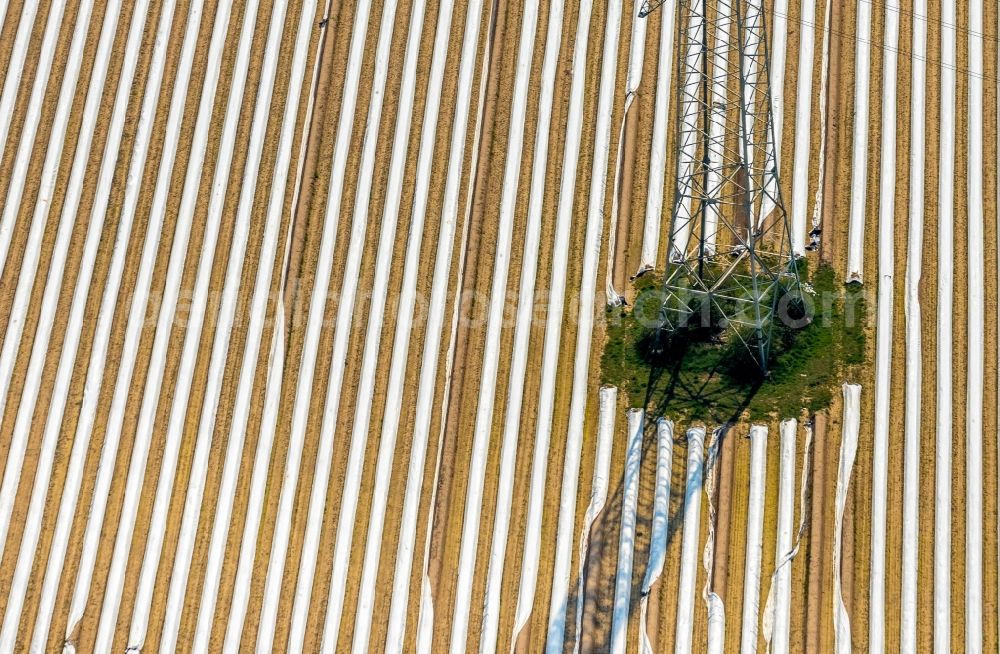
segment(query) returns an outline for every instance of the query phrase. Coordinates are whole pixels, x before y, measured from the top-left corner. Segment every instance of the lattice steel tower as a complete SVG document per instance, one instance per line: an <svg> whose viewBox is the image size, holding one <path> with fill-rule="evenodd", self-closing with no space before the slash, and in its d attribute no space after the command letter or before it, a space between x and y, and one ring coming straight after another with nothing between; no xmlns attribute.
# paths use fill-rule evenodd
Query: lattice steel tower
<svg viewBox="0 0 1000 654"><path fill-rule="evenodd" d="M707 315L744 343L763 372L767 371L774 321L789 298L799 298L799 279L790 236L790 224L781 196L771 110L768 43L763 0L678 0L677 79L679 94L675 123L677 169L665 275L665 298L660 315L662 329L670 331ZM654 0L643 5L642 16L664 3Z"/></svg>

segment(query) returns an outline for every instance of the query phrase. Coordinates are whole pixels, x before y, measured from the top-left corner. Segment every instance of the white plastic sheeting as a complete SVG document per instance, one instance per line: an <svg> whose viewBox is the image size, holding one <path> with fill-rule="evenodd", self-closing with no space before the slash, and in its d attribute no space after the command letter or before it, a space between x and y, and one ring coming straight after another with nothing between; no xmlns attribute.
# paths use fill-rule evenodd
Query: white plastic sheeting
<svg viewBox="0 0 1000 654"><path fill-rule="evenodd" d="M708 536L703 553L703 565L706 575L706 581L702 591L702 596L706 604L708 622L707 645L707 654L722 654L725 643L725 611L723 602L720 596L712 590L715 549L716 524L716 513L714 503L715 487L721 440L726 436L726 427L715 430L709 447L705 464L705 495L708 505Z"/></svg>
<svg viewBox="0 0 1000 654"><path fill-rule="evenodd" d="M421 361L410 456L396 558L392 597L389 614L386 651L402 650L405 633L406 614L409 607L409 591L416 541L416 533L427 446L430 435L435 383L440 347L440 338L425 338ZM453 246L456 232L463 163L476 60L475 52L478 46L482 0L473 0L468 7L459 68L459 80L445 190L433 276L426 330L426 334L439 335L443 329ZM448 50L447 37L440 38L436 36L431 79L428 94L428 108L437 94L430 92L441 87ZM425 109L425 116L418 161L423 169L432 163L436 130L428 126L429 109ZM424 219L429 188L428 183L421 184L419 180L430 176L419 176L414 198L414 215ZM423 583L420 633L429 638L429 587L425 576ZM441 4L438 22L439 31L450 24L451 13L443 14L445 2ZM400 381L405 367L405 355L400 363ZM421 637L418 642L429 642ZM390 428L387 422L382 429Z"/></svg>
<svg viewBox="0 0 1000 654"><path fill-rule="evenodd" d="M780 447L779 488L776 542L776 563L765 607L763 622L763 634L769 653L782 654L789 652L791 594L791 560L798 548L798 538L792 545L795 503L795 452L797 432L797 420L783 420L780 426ZM803 475L803 494L805 490L806 462L804 458ZM802 512L799 535L805 517Z"/></svg>
<svg viewBox="0 0 1000 654"><path fill-rule="evenodd" d="M644 654L653 654L653 649L647 633L647 615L648 597L654 584L663 572L667 545L668 514L669 508L673 441L673 422L661 418L657 422L657 451L653 514L651 525L650 548L646 571L641 588L640 611L640 651Z"/></svg>
<svg viewBox="0 0 1000 654"><path fill-rule="evenodd" d="M658 9L661 14L655 105L653 120L652 143L650 157L648 190L639 273L652 269L657 265L665 189L669 115L672 106L671 91L675 31L674 24L677 11L675 2L667 2Z"/></svg>
<svg viewBox="0 0 1000 654"><path fill-rule="evenodd" d="M426 6L424 0L415 2L411 11L397 124L393 142L393 149L376 268L375 297L382 297L387 293L397 226L396 222L402 201L403 177L407 157L409 136L414 108L415 77ZM396 445L397 429L390 432L383 430L379 445L371 507L356 613L352 647L353 651L367 651L369 647L384 523ZM357 396L370 397L374 393L375 371L384 315L382 302L372 302L365 341L362 385ZM356 408L353 438L362 438L368 433L372 406L371 402L360 402ZM403 332L398 331L394 347L408 352L408 339L414 306L405 303L398 318L407 323ZM418 235L416 242L409 245L404 265L406 278L403 293L412 296L409 283L415 261L419 256L421 242ZM425 120L437 121L440 100L436 97ZM435 49L439 48L438 40L447 38L450 20L435 35ZM416 230L421 230L424 213L421 208ZM398 395L394 395L392 404L387 403L386 407L398 406ZM441 70L431 72L434 79L441 80ZM397 389L402 379L394 379ZM394 414L398 422L398 411L387 411ZM331 587L338 582L332 579Z"/></svg>
<svg viewBox="0 0 1000 654"><path fill-rule="evenodd" d="M704 63L704 44L707 39L707 27L705 18L693 10L689 16L687 25L680 27L683 32L681 40L688 43L687 51L683 56L685 72L683 79L677 81L681 84L680 115L681 126L679 134L677 172L679 178L690 179L697 165L698 131L698 123L702 108L698 98L699 89L702 81L701 73ZM690 220L678 220L679 224L674 224L671 218L668 246L668 257L671 261L682 260L685 255L691 229ZM685 188L681 201L682 205L678 210L682 216L689 216L691 209L691 192ZM676 193L681 193L682 189L678 188Z"/></svg>
<svg viewBox="0 0 1000 654"><path fill-rule="evenodd" d="M466 651L470 612L474 610L472 600L487 463L489 458L496 396L496 388L500 367L501 338L507 315L507 286L513 237L514 213L518 195L527 112L527 102L539 8L538 3L528 3L523 13L511 111L511 128L508 134L504 179L499 208L499 233L497 237L483 356L483 361L464 508L464 515L458 565L450 646L452 654L459 654ZM503 445L509 457L513 455L506 436L517 437L506 433ZM526 298L518 298L519 303L532 303L531 295ZM546 456L547 440L540 456Z"/></svg>
<svg viewBox="0 0 1000 654"><path fill-rule="evenodd" d="M675 654L689 654L692 650L693 622L698 556L698 547L700 536L701 501L703 477L705 427L691 427L687 432L687 459L684 504L682 510L684 515L677 605L675 647Z"/></svg>
<svg viewBox="0 0 1000 654"><path fill-rule="evenodd" d="M15 569L8 596L0 637L0 651L13 651L17 637L17 630L42 528L42 519L54 462L59 433L58 429L46 429L43 438ZM42 366L49 347L49 338L53 326L63 279L62 270L69 252L76 215L72 210L61 213L50 269L44 292L41 311L32 345L28 379L23 390L13 433L28 433L40 385L30 381L41 376L31 374ZM35 204L33 224L46 222L49 215L70 112L73 107L73 89L78 81L86 32L90 22L91 3L83 3L78 17L52 129L42 174L42 186ZM81 139L78 148L88 155L111 57L111 49L120 15L121 0L107 5L85 103ZM46 593L41 600L40 614L49 615L44 607L54 599ZM4 507L3 523L5 532L9 524L11 507ZM0 552L5 551L6 538L0 540ZM4 348L12 337L9 331L4 341ZM32 269L32 286L36 271Z"/></svg>
<svg viewBox="0 0 1000 654"><path fill-rule="evenodd" d="M620 206L620 195L623 168L625 163L623 157L626 126L630 110L635 99L635 94L641 81L644 61L647 18L638 15L644 0L633 0L632 13L632 29L628 64L625 83L625 100L617 150L616 163L608 237L607 263L605 272L606 276L606 298L609 306L619 306L624 302L623 297L614 287L614 263ZM620 25L620 14L618 20Z"/></svg>
<svg viewBox="0 0 1000 654"><path fill-rule="evenodd" d="M869 120L872 14L872 3L868 0L857 0L857 26L855 68L854 111L852 170L847 261L847 282L859 282L863 281L865 227L868 174L868 128Z"/></svg>
<svg viewBox="0 0 1000 654"><path fill-rule="evenodd" d="M387 185L387 193L383 212L376 260L373 297L379 298L387 295L400 206L413 110L417 62L424 20L425 2L415 2L411 11L403 68L402 84ZM364 571L369 577L363 580L359 590L358 613L361 629L355 631L352 648L356 651L367 651L370 631L370 611L376 589L375 576L381 548L381 538L391 475L391 462L395 448L395 434L380 439L369 527L369 537L366 541ZM369 311L358 394L361 399L374 395L375 375L385 308L383 302L372 302ZM370 425L372 402L357 402L353 425L352 444L366 442ZM344 585L341 581L343 572L335 566L330 587L332 613L328 613L328 626L339 625ZM296 614L293 633L297 640L305 629L306 613ZM347 525L341 524L340 529L349 548L354 528L353 520ZM328 643L328 647L335 647L335 640Z"/></svg>
<svg viewBox="0 0 1000 654"><path fill-rule="evenodd" d="M540 94L528 205L527 233L524 240L517 314L505 417L497 498L480 637L480 652L491 654L495 651L499 628L502 583L505 566L511 513L514 497L514 481L530 337L535 309L534 297L540 245L550 126L554 94L548 90L554 89L562 37L562 28L565 0L552 0L550 4L540 88L547 91ZM578 470L582 438L566 442L566 465ZM547 456L548 443L536 440L537 456Z"/></svg>
<svg viewBox="0 0 1000 654"><path fill-rule="evenodd" d="M118 398L117 406L113 400L95 486L93 504L88 518L80 564L73 593L67 629L67 648L75 651L75 644L70 640L87 604L120 437L124 398ZM153 121L163 79L174 5L172 1L162 9L134 145L129 172L130 185L126 184L122 216L134 216L142 174L150 145ZM121 281L126 249L124 245L114 253L98 319L97 333L94 337L76 438L87 440L92 435L110 336L112 318ZM115 590L121 576L115 568L127 562L131 531L140 496L151 434L138 432L133 445L120 521L126 526L119 530L122 541L128 540L119 547L117 541L108 580L109 592L104 593L107 613L114 613L116 619L120 593ZM155 244L151 248L149 241L158 242L160 225L154 223L149 225L130 315L125 345L119 369L119 380L123 373L130 378L139 339L137 313L145 314L149 279L157 255ZM192 7L185 34L179 74L190 72L201 2ZM102 620L98 628L96 650L110 650L109 638L112 627ZM107 201L99 201L95 213L107 212ZM171 134L169 124L165 143L176 142L176 134ZM108 169L108 192L114 165L102 169ZM176 107L175 98L171 96L171 108ZM163 149L167 158L172 147ZM107 198L99 190L96 198ZM171 169L173 161L168 161L167 171Z"/></svg>
<svg viewBox="0 0 1000 654"><path fill-rule="evenodd" d="M786 68L787 39L788 35L788 6L789 0L774 0L768 28L771 35L771 45L769 53L769 85L771 92L771 104L775 151L780 157L783 129L784 107L784 84Z"/></svg>
<svg viewBox="0 0 1000 654"><path fill-rule="evenodd" d="M814 61L816 21L815 17L817 0L801 0L800 21L799 25L800 35L798 62L792 178L791 224L793 253L798 256L804 255L806 243L809 181L812 129L812 101L814 94L813 65Z"/></svg>
<svg viewBox="0 0 1000 654"><path fill-rule="evenodd" d="M363 254L370 235L367 228L374 225L369 216L376 168L378 138L366 138L359 171L359 182L354 199L351 233L336 322L331 365L327 383L325 404L320 425L324 444L320 449L312 490L305 542L300 560L289 640L292 647L301 646L307 630L316 628L307 621L315 572L320 552L320 536L328 493L333 449L324 446L336 443L336 428L348 356ZM333 652L337 645L346 589L342 580L347 577L369 433L355 429L350 441L333 552L333 562L322 639L323 652ZM372 96L365 131L378 136L383 118L393 119L391 113L383 117L383 103L387 82L394 30L389 25L389 20L401 26L403 21L396 1L383 3L382 22L377 47ZM293 426L293 430L307 428L308 414L307 410ZM411 30L408 39L419 39L421 30ZM336 214L327 208L327 220L335 219ZM314 317L323 325L324 319L321 313ZM300 386L297 402L305 397ZM321 479L326 483L315 483Z"/></svg>
<svg viewBox="0 0 1000 654"><path fill-rule="evenodd" d="M21 208L21 203L38 126L41 121L37 118L41 113L50 76L57 51L58 37L67 2L56 2L50 4L22 129L0 220L0 271L5 267L14 230L15 221ZM23 73L28 38L33 30L39 2L26 2L23 7L22 17L5 81L3 95L0 99L0 153L5 149L13 116L14 101L18 94L18 86ZM4 408L9 380L4 380L0 395L0 414ZM8 325L8 332L12 327L19 330L24 325L19 321ZM37 256L37 253L26 253L26 256ZM33 232L42 229L36 226Z"/></svg>
<svg viewBox="0 0 1000 654"><path fill-rule="evenodd" d="M148 370L145 381L137 428L143 448L130 466L125 503L120 519L98 627L96 651L110 651L126 580L125 575L138 513L138 502L145 484L145 470L138 470L137 462L144 468L155 427L168 350L177 310L182 305L181 286L187 264L187 252L194 212L188 213L182 205L171 250ZM245 88L249 71L237 67L231 83L195 282L188 315L177 383L177 389L190 388L209 294L212 264L223 216L223 206L236 144ZM166 530L168 513L181 449L186 403L177 401L182 392L176 392L167 427L137 592L141 598L151 596ZM145 312L132 312L127 329L129 342L123 355L125 378L119 372L108 428L121 426L132 381ZM235 61L246 61L256 31L257 3L252 1L246 8ZM129 647L144 640L149 607L147 603L137 603L129 636ZM160 175L152 204L158 208L149 223L163 225L168 175ZM182 119L175 113L175 121L168 126L167 142L173 145L164 150L169 162L160 170L171 170ZM150 297L152 274L142 277L140 296ZM183 106L185 84L174 89L173 106ZM190 20L186 37L196 40L200 21ZM147 234L146 252L156 253L159 234L154 240Z"/></svg>
<svg viewBox="0 0 1000 654"><path fill-rule="evenodd" d="M565 307L565 289L564 277L569 255L569 239L557 239L552 261L549 304L542 356L542 367L535 438L536 446L532 466L518 596L513 631L513 641L527 622L533 609L541 547L541 529L544 506L544 486L547 473L548 455L540 455L539 440L547 444L551 435L555 398L555 389ZM608 41L612 33L617 44L617 30L611 30L612 18L608 17L595 142L590 199L584 242L578 322L568 426L566 441L573 444L583 427L589 376L590 350L597 289L597 272L602 241L603 205L613 92L617 59L609 54ZM586 56L592 1L586 0L580 6L569 105L571 109L567 124L566 147L556 221L556 234L570 234L573 215L576 177L582 131L582 111L586 77ZM568 539L558 540L564 547L557 554L553 574L553 588L568 572ZM563 499L568 486L576 483L577 470L568 470L564 464ZM557 532L573 528L560 522ZM559 595L553 590L553 603ZM553 618L550 604L550 627Z"/></svg>
<svg viewBox="0 0 1000 654"><path fill-rule="evenodd" d="M359 280L362 256L368 238L369 212L374 177L378 137L365 139L358 172L359 181L354 198L350 235L336 319L332 356L320 426L320 445L317 452L302 549L299 562L288 643L290 648L300 648L305 636L306 620L311 602L322 527L331 476L337 419ZM352 438L347 459L333 554L332 578L340 580L346 578L368 434L363 438ZM365 127L367 134L378 135L380 131L394 28L397 16L398 2L392 0L383 4L372 79L372 90ZM272 548L271 564L280 563L273 569L269 566L258 638L261 643L274 642L282 576L278 572L285 562L283 553L287 551L287 535L282 533L277 551L283 554L277 559ZM330 587L321 641L324 651L332 651L338 639L345 584L337 582ZM309 420L309 408L315 381L312 374L299 377L291 430L293 439L303 439ZM325 319L325 295L322 301L313 293L302 360L317 353ZM327 204L325 221L341 222L340 207ZM291 484L285 487L294 498L296 484ZM342 184L342 180L331 179L331 184Z"/></svg>
<svg viewBox="0 0 1000 654"><path fill-rule="evenodd" d="M9 311L6 331L0 351L0 414L4 413L16 358L20 345L42 252L42 246L59 171L70 113L74 105L76 84L89 81L79 77L93 3L82 2L76 19L66 69L63 75L54 118L49 131L44 163L39 175L40 186L30 220L30 229L20 265L17 285ZM56 48L54 43L43 42L40 61L23 131L3 212L16 216L21 207L28 166L40 120L30 118L39 115ZM67 246L74 221L68 213L59 224L57 240L59 244L51 255L50 270L61 272L65 264ZM58 33L60 18L66 3L53 3L50 9L47 29L51 28L53 36ZM100 52L92 74L102 90L108 64L106 52ZM1 523L0 548L4 547L9 512L4 510ZM58 289L62 274L54 274L46 288ZM110 3L106 12L114 24L119 11ZM51 332L52 325L40 321L37 325L43 336ZM7 454L23 459L23 450L17 451L12 448ZM20 473L21 463L16 463L4 468ZM27 428L23 427L14 434L25 433Z"/></svg>
<svg viewBox="0 0 1000 654"><path fill-rule="evenodd" d="M880 162L878 232L879 236L875 384L875 401L872 485L869 640L872 651L882 651L885 647L885 597L887 504L888 488L888 453L893 334L895 248L896 136L896 96L897 48L899 33L899 0L888 0L886 5L883 58L882 113L882 132Z"/></svg>
<svg viewBox="0 0 1000 654"><path fill-rule="evenodd" d="M623 491L617 566L616 570L611 635L611 653L622 654L626 651L626 639L631 608L632 583L638 496L644 431L644 411L640 409L632 409L627 413L628 427L628 442L622 487Z"/></svg>
<svg viewBox="0 0 1000 654"><path fill-rule="evenodd" d="M747 537L745 549L745 566L743 584L743 602L741 644L740 651L744 654L752 654L756 651L759 628L759 610L761 563L763 544L763 520L767 469L766 464L768 430L765 425L752 425L749 435L751 443L749 494L747 513Z"/></svg>
<svg viewBox="0 0 1000 654"><path fill-rule="evenodd" d="M271 289L273 266L262 263L273 261L278 251L278 235L292 155L291 148L305 72L305 63L316 6L313 0L302 4L291 69L291 79L281 128L278 155L267 211L267 220L251 306L249 324L238 381L232 427L228 442L211 533L192 650L203 651L208 648L222 573L227 538L234 507L236 489L247 432L253 383ZM160 646L161 651L172 651L176 646L179 609L171 607L183 606L189 569L175 557L175 570L171 577L167 603L167 616L163 627ZM275 302L275 323L268 359L269 378L263 420L273 420L277 385L273 381L275 355L285 351L276 347L283 342L283 302ZM261 433L256 444L254 471L259 459L269 463L274 433ZM252 485L250 506L262 506L262 492ZM256 531L258 511L250 510L247 523ZM308 124L312 106L310 98L304 124ZM276 366L280 376L281 366Z"/></svg>
<svg viewBox="0 0 1000 654"><path fill-rule="evenodd" d="M769 135L765 133L770 127L766 121L758 121L757 98L757 84L764 69L761 48L766 52L766 45L761 43L762 29L747 29L742 39L743 56L741 59L740 74L746 83L746 92L741 94L744 111L744 116L739 126L740 136L747 143L754 143L763 137L766 141ZM771 167L772 152L769 148L765 153L766 158L763 166L754 160L758 148L744 147L746 169L755 173L748 176L748 185L752 193L761 191L754 186L759 182L761 169ZM759 26L764 16L763 0L748 0L744 7L743 20ZM759 227L765 210L770 210L763 202L759 213L752 212L751 220L753 225ZM776 194L776 188L765 188L766 193Z"/></svg>
<svg viewBox="0 0 1000 654"><path fill-rule="evenodd" d="M821 60L821 76L819 96L819 114L820 122L819 126L820 144L818 159L818 171L817 188L815 196L812 223L814 227L820 227L823 204L823 190L825 174L826 133L828 84L831 30L827 27L823 29L823 36ZM824 18L824 25L829 26L832 8L832 0L826 0Z"/></svg>
<svg viewBox="0 0 1000 654"><path fill-rule="evenodd" d="M256 100L243 185L236 213L237 219L229 254L221 308L215 327L215 334L197 441L183 509L181 528L170 579L160 644L160 651L175 651L177 644L177 637L200 518L210 455L231 331L236 319L236 305L248 242L252 203L255 199L272 96L277 73L277 57L265 58ZM305 53L308 43L301 32L308 32L315 5L306 1L303 6L294 54L291 90L282 115L282 131L278 149L279 168L272 188L271 203L265 224L265 237L259 259L258 274L267 287L256 289L255 295L264 297L259 310L262 314L269 290L281 216L280 207L275 211L276 197L284 197L284 182L291 153L292 133L298 106L298 95L305 66ZM149 603L137 603L133 612L129 644L140 649L145 639L149 616ZM229 434L224 469L238 472L242 458L245 430L238 427ZM180 440L189 396L179 389L175 394L168 436ZM271 14L266 51L276 51L284 35L285 5L276 5ZM140 596L152 591L157 568L160 557L159 548L152 550L147 547L139 589ZM179 388L192 387L193 367L197 354L198 338L186 338ZM221 517L231 517L231 498L220 494ZM259 346L261 326L248 333L249 341ZM244 354L256 363L257 346ZM217 584L215 574L205 577L209 584ZM209 560L209 566L219 566L222 562ZM212 552L221 559L223 552Z"/></svg>
<svg viewBox="0 0 1000 654"><path fill-rule="evenodd" d="M0 97L0 150L5 150L14 113L14 107L19 91L22 74L23 74L31 36L35 25L35 19L41 3L35 2L24 2L22 7L13 47L7 64L2 93ZM4 244L0 250L0 268L6 261L6 254L14 224L0 224L0 239Z"/></svg>
<svg viewBox="0 0 1000 654"><path fill-rule="evenodd" d="M718 14L714 22L716 28L715 39L715 48L711 62L712 70L711 88L712 98L708 119L710 140L707 147L708 151L707 191L714 200L719 200L725 186L726 178L730 173L725 169L727 117L729 58L731 51L731 29L736 23L736 18L733 14L734 7L728 2L720 2L717 9ZM723 219L721 208L725 202L712 202L705 206L704 238L706 251L714 253L719 222Z"/></svg>
<svg viewBox="0 0 1000 654"><path fill-rule="evenodd" d="M357 7L346 76L343 82L344 91L333 161L333 170L328 205L339 208L343 192L342 183L353 125L363 55L371 3L363 0ZM258 641L265 647L270 646L273 606L279 600L271 591L274 576L280 581L283 571L292 510L291 500L298 481L302 447L301 432L293 431L288 448L289 453L281 479L279 506L271 554L267 568L265 602L262 611ZM256 554L257 528L260 518L259 513L262 509L250 504L242 541L250 547L241 546L237 576L248 574ZM242 634L249 598L247 593L236 593L229 618L225 640L225 648L238 648ZM325 302L328 292L330 256L321 257L310 305L310 318L315 311L319 296ZM337 221L327 217L320 241L320 252L333 252ZM311 357L305 352L296 397L296 411L302 394L302 380L307 379L312 385L312 368L315 364L315 356ZM263 481L257 479L258 468L255 460L252 488ZM262 433L275 429L265 423ZM267 466L262 466L261 470L266 477ZM270 439L265 445L271 445Z"/></svg>
<svg viewBox="0 0 1000 654"><path fill-rule="evenodd" d="M592 0L583 0L580 4L573 61L573 78L570 88L569 115L566 122L566 144L559 190L559 204L556 214L556 234L568 234L572 224L577 169L580 159L580 144L583 125L583 102L587 78L587 42L589 37ZM552 291L549 300L549 322L545 332L541 390L538 401L539 415L538 430L548 429L555 409L555 384L562 330L552 320L562 320L566 280L565 272L569 257L569 239L556 239L549 287ZM573 557L573 544L576 534L576 515L570 511L559 511L545 649L548 654L562 654L566 628L566 605L569 595L570 569ZM564 459L560 506L575 505L580 473L580 461L583 436L581 429L574 430L570 420L570 431L566 437L566 455ZM614 425L614 409L618 389L601 388L600 395L601 429L598 433L599 452L607 429L608 449ZM583 566L590 523L597 514L588 508L581 545L579 589L583 589ZM583 605L578 600L575 633L579 634ZM537 555L538 539L529 533L525 535L534 541ZM607 490L607 473L605 468L603 489ZM599 470L595 467L594 480L596 484Z"/></svg>
<svg viewBox="0 0 1000 654"><path fill-rule="evenodd" d="M934 649L937 654L943 654L951 650L951 623L952 453L953 388L952 355L953 344L952 325L953 318L955 135L957 46L956 3L946 2L941 4L941 107L939 125L937 272L936 395L935 492L934 581Z"/></svg>
<svg viewBox="0 0 1000 654"><path fill-rule="evenodd" d="M965 595L965 647L968 652L982 652L983 643L983 569L983 464L982 460L985 321L985 289L983 137L983 89L984 67L983 62L984 32L983 0L969 0L968 55L969 59L968 86L968 175L967 260L968 264L967 295L968 329L966 437L966 510Z"/></svg>
<svg viewBox="0 0 1000 654"><path fill-rule="evenodd" d="M843 388L844 401L842 437L836 491L834 547L834 622L835 650L836 654L850 654L852 647L850 619L843 599L841 582L842 536L843 520L850 480L857 450L860 424L860 403L861 385L844 383Z"/></svg>
<svg viewBox="0 0 1000 654"><path fill-rule="evenodd" d="M904 307L906 324L904 450L901 587L900 596L900 650L910 652L917 650L917 616L919 524L920 502L920 449L921 437L922 349L920 292L924 230L925 192L924 184L926 129L925 121L927 30L927 21L915 20L912 24L912 42L910 104L911 124L910 135L908 233ZM914 0L913 11L916 16L927 16L927 0Z"/></svg>
<svg viewBox="0 0 1000 654"><path fill-rule="evenodd" d="M90 443L89 434L78 427L71 454L43 579L39 606L32 635L33 648L44 649L47 641L63 564L83 479L84 468ZM105 144L96 197L105 198L109 193L124 128L126 110L137 66L148 1L142 0L133 10L118 87L113 106L109 133ZM78 210L94 133L87 125L95 125L103 91L94 86L85 104L84 118L63 205L61 222ZM91 213L80 270L74 289L68 324L82 324L107 206L107 202L98 202ZM70 329L66 334L57 369L52 404L45 422L45 438L60 432L82 330ZM83 556L96 556L96 550L120 433L108 432L102 447L102 466L99 470L91 513L97 522L88 532L89 540L85 542ZM16 424L27 425L31 418L42 378L48 340L35 338L25 389L32 397L29 403L23 396ZM109 328L118 289L118 283L109 283L105 290L102 310L97 321ZM112 260L123 262L128 237L117 242ZM102 352L99 358L102 367L107 346L107 338L102 343L96 338L93 348ZM130 234L132 216L123 216L118 229ZM57 303L50 297L41 316L54 315ZM82 568L80 574L92 575L92 563L90 569ZM95 394L100 386L89 388Z"/></svg>
<svg viewBox="0 0 1000 654"><path fill-rule="evenodd" d="M579 651L579 639L582 622L584 591L584 582L591 529L594 521L606 504L610 472L610 460L615 430L615 419L617 415L617 388L612 386L601 387L599 402L599 422L595 460L590 500L584 516L579 548L579 561L577 599L574 634L576 638L573 652ZM567 574L555 580L561 582L560 590L563 599L557 603L553 600L546 644L546 654L563 653L567 590L569 579ZM568 520L571 528L574 521ZM570 512L562 511L559 516ZM569 564L567 556L566 563L567 568ZM561 547L556 551L562 553ZM557 545L563 544L561 539Z"/></svg>
<svg viewBox="0 0 1000 654"><path fill-rule="evenodd" d="M492 49L494 42L497 13L497 4L492 3L489 10L489 18L486 24L485 54L481 62L479 94L472 138L473 146L471 160L473 164L469 171L466 192L465 216L471 216L475 181L477 177L480 141L482 133L487 85ZM430 561L433 530L428 529L425 536L422 573L422 582L416 648L418 652L431 651L433 644L433 598L431 590L429 565ZM448 398L450 393L462 303L454 302L445 360L443 397ZM445 430L441 429L439 433L431 496L426 517L427 524L433 523L442 463ZM464 271L468 244L470 220L465 220L459 249L458 270ZM447 398L439 408L440 419L444 420L449 409ZM457 192L452 203L446 198L446 212L449 206L454 206L457 212L458 201ZM461 288L461 282L457 281L454 291L457 296Z"/></svg>

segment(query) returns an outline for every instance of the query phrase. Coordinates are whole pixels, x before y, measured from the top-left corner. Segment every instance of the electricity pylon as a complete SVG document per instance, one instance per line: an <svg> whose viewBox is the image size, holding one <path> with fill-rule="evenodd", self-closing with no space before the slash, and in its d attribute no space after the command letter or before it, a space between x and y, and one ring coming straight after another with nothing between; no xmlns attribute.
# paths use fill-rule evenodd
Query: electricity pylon
<svg viewBox="0 0 1000 654"><path fill-rule="evenodd" d="M771 110L768 45L763 0L678 0L677 75L679 94L675 123L677 167L660 322L662 330L671 332L694 321L707 319L740 338L761 370L766 374L774 324L790 299L799 299L799 278L790 235L790 224L781 196ZM642 7L647 14L659 5L653 0Z"/></svg>

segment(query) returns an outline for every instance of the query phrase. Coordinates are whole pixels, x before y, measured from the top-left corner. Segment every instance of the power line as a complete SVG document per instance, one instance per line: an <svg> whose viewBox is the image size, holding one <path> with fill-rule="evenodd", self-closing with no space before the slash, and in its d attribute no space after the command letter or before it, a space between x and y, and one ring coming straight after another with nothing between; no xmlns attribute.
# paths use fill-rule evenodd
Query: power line
<svg viewBox="0 0 1000 654"><path fill-rule="evenodd" d="M837 36L844 40L867 44L879 49L895 53L916 60L931 64L935 64L941 68L950 70L986 81L999 82L1000 78L973 72L969 69L949 64L945 64L942 60L914 54L913 52L868 39L862 39L853 34L823 27L818 23L795 18L782 12L773 12L775 16L779 16L804 26L812 27L818 31ZM945 26L952 27L951 25L943 24ZM864 2L869 0L860 0Z"/></svg>
<svg viewBox="0 0 1000 654"><path fill-rule="evenodd" d="M880 7L886 12L893 11L900 14L910 16L913 21L921 21L934 24L942 28L950 28L954 29L958 32L981 38L985 41L992 42L1000 42L998 38L989 36L984 33L976 32L966 27L959 26L928 15L920 15L911 10L900 7L894 9L881 2L877 2L873 0L858 0L874 7Z"/></svg>
<svg viewBox="0 0 1000 654"><path fill-rule="evenodd" d="M861 39L854 34L826 27L817 22L803 20L782 12L773 11L772 14L786 19L790 22L809 27L823 33L828 33L841 39L870 45L878 49L891 52L962 74L985 81L1000 82L1000 78L973 72L969 69L950 64L945 64L943 60L915 54L911 51L888 45L869 39ZM982 39L986 43L1000 44L1000 38L993 37L928 16L917 14L911 10L901 8L893 9L880 2L873 0L858 0L876 7L880 7L887 11L893 11L910 16L914 20L919 20L934 24L943 29L953 29L959 32ZM641 18L665 4L666 0L647 0L639 14Z"/></svg>

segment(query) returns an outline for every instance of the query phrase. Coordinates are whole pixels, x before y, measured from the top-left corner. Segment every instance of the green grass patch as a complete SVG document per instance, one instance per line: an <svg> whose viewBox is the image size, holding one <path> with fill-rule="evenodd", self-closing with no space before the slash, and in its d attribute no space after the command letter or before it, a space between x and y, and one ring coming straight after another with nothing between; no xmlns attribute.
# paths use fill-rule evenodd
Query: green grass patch
<svg viewBox="0 0 1000 654"><path fill-rule="evenodd" d="M800 265L803 282L808 276L813 293L807 294L806 308L811 320L802 328L792 328L780 323L775 325L770 360L770 374L763 378L743 344L724 330L692 330L665 340L659 336L648 318L650 305L658 301L657 293L663 280L649 273L636 280L636 306L610 309L606 313L607 338L602 358L602 383L618 386L634 406L641 404L658 415L723 422L745 416L754 419L798 416L803 407L811 412L827 407L845 375L864 362L868 311L864 291L860 287L840 285L832 268L823 265L810 274Z"/></svg>

